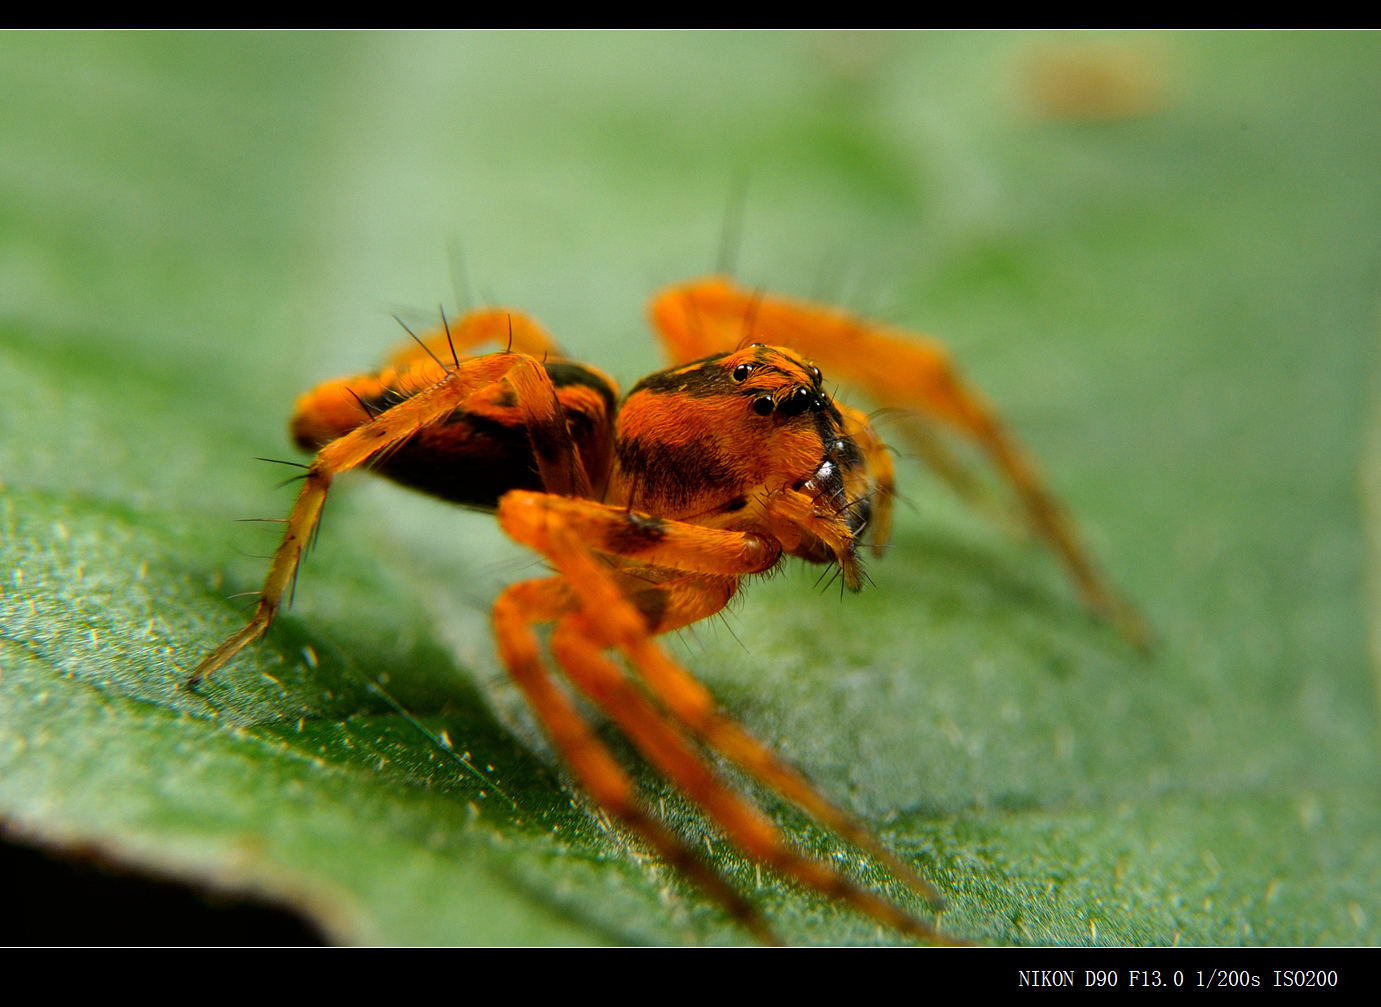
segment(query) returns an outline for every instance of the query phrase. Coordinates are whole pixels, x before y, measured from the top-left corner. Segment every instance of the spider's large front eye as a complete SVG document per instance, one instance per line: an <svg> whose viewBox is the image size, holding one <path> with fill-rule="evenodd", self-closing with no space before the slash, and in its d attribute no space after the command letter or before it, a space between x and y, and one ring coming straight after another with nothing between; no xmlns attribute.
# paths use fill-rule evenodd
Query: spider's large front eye
<svg viewBox="0 0 1381 1007"><path fill-rule="evenodd" d="M819 410L823 405L818 395L807 388L798 386L780 403L779 410L784 416L797 416L809 409Z"/></svg>
<svg viewBox="0 0 1381 1007"><path fill-rule="evenodd" d="M744 363L737 366L732 373L732 380L738 383L744 382L754 368L751 364Z"/></svg>
<svg viewBox="0 0 1381 1007"><path fill-rule="evenodd" d="M753 411L762 417L770 414L775 410L775 405L774 401L770 395L758 396L753 401Z"/></svg>

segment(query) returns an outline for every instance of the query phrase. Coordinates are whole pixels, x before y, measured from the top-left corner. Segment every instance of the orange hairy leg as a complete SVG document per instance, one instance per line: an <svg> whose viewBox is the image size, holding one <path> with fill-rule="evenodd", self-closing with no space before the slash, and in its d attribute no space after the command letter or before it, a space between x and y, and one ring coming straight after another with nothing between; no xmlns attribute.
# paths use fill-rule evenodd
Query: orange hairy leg
<svg viewBox="0 0 1381 1007"><path fill-rule="evenodd" d="M905 411L959 432L977 443L1014 488L1034 529L1061 558L1087 607L1116 623L1129 640L1144 648L1151 634L1131 605L1112 592L1088 557L1071 524L1030 459L982 396L963 382L942 345L914 334L859 319L835 308L742 290L725 277L713 277L660 292L650 304L651 318L675 362L685 362L757 341L792 348L826 367L834 381L857 384L882 406ZM914 427L908 431L918 450L937 464L937 470L964 491L967 480L957 462L925 430Z"/></svg>
<svg viewBox="0 0 1381 1007"><path fill-rule="evenodd" d="M571 460L575 455L559 402L541 364L526 355L504 353L469 359L436 382L335 439L320 450L307 470L303 487L288 518L284 536L274 554L253 620L222 643L195 668L188 683L194 685L229 662L236 654L267 631L295 581L302 556L316 526L334 477L388 453L428 426L436 424L464 405L474 393L505 380L516 390L525 417L540 425L528 428L533 441L554 445L549 451L533 448L544 480L571 493L582 484L588 492L588 480L573 475Z"/></svg>
<svg viewBox="0 0 1381 1007"><path fill-rule="evenodd" d="M568 496L591 497L591 484L571 436L562 406L550 377L543 366L530 357L522 356L522 365L516 366L505 375L502 382L512 387L517 400L517 409L521 424L527 430L542 481L548 492Z"/></svg>
<svg viewBox="0 0 1381 1007"><path fill-rule="evenodd" d="M571 701L553 681L543 666L532 624L556 620L571 608L571 597L559 577L547 580L522 582L507 589L494 605L493 618L500 654L511 675L527 697L569 766L599 805L647 839L667 861L684 872L729 911L731 915L767 944L777 941L753 907L711 870L693 851L669 833L639 806L631 781L590 728Z"/></svg>
<svg viewBox="0 0 1381 1007"><path fill-rule="evenodd" d="M883 900L857 887L824 864L796 852L758 809L726 787L711 771L685 738L601 651L605 649L598 632L582 617L569 617L558 625L551 639L552 653L575 684L592 700L610 714L637 748L693 801L702 807L740 849L806 886L843 901L890 926L924 940L940 940L936 931Z"/></svg>
<svg viewBox="0 0 1381 1007"><path fill-rule="evenodd" d="M763 571L776 563L781 548L757 536L661 520L588 502L515 491L500 501L499 522L513 538L541 552L556 565L581 611L563 620L552 640L553 653L579 687L609 712L643 753L709 813L744 851L822 893L842 899L887 924L927 940L942 940L931 928L838 876L834 871L793 851L760 813L721 785L691 750L679 730L668 723L599 652L610 645L625 652L653 697L686 729L829 828L877 856L924 898L938 901L938 893L849 816L829 803L799 774L717 710L711 693L667 656L653 636L706 617L724 606L733 590L715 591L714 579ZM589 548L669 569L702 574L703 606L669 592L662 604L644 605L626 584L648 568L608 568L596 560ZM663 587L694 587L694 578L682 578Z"/></svg>

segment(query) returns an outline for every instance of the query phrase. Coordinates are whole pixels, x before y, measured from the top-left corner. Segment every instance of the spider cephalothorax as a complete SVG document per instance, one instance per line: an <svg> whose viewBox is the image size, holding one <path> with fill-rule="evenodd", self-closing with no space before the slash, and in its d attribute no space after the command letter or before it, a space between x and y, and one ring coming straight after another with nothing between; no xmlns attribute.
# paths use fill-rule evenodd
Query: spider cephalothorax
<svg viewBox="0 0 1381 1007"><path fill-rule="evenodd" d="M817 363L894 411L922 457L961 490L974 484L936 433L955 432L980 447L1015 490L1032 527L1064 561L1087 604L1138 637L1141 625L1099 578L1037 473L985 402L962 382L940 346L825 307L747 293L720 277L661 293L652 303L652 320L673 358L673 366L639 381L620 402L614 380L591 366L566 360L540 325L516 310L477 311L399 353L380 373L327 382L300 398L290 427L297 444L316 453L269 570L254 619L197 665L192 684L215 671L268 629L288 593L334 476L363 464L405 485L466 505L495 510L506 533L545 556L557 574L512 585L494 603L494 627L501 657L573 771L597 802L643 836L763 938L772 936L753 908L642 806L629 779L552 674L534 626L555 623L546 649L568 682L611 717L647 759L695 801L752 858L908 933L930 940L945 939L909 912L855 885L834 868L797 851L761 812L714 773L700 746L721 754L826 826L879 858L923 900L939 896L915 871L716 708L712 695L659 646L654 637L721 612L748 576L773 570L785 555L838 566L848 587L860 587L859 547L865 536L878 552L887 542L894 489L892 461L865 414L832 398ZM503 352L470 355L485 342L504 346Z"/></svg>
<svg viewBox="0 0 1381 1007"><path fill-rule="evenodd" d="M839 562L850 588L860 586L856 547L868 523L876 483L838 405L824 389L822 371L790 349L757 344L729 353L719 353L651 375L634 386L620 408L616 430L614 478L605 499L609 503L714 528L756 532L783 540L783 552L815 562ZM786 492L804 495L811 503L810 517L784 536L778 503ZM882 507L890 502L890 466L885 466L888 477Z"/></svg>

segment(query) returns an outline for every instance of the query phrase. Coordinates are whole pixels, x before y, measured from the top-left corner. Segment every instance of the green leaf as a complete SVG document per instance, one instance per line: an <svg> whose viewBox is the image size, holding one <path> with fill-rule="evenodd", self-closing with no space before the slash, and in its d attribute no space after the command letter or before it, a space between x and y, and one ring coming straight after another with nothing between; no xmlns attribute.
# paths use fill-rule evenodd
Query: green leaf
<svg viewBox="0 0 1381 1007"><path fill-rule="evenodd" d="M1366 527L1359 475L1371 419L1381 245L1381 46L1368 36L994 37L992 36L9 36L0 42L0 551L0 818L40 844L98 849L137 868L290 901L342 942L735 942L747 939L716 907L593 808L569 781L494 656L486 612L501 585L540 569L482 514L462 512L363 476L341 481L289 616L197 696L176 688L192 663L244 619L232 595L256 589L279 526L234 521L285 515L293 493L258 456L296 459L283 426L294 395L326 377L368 369L397 338L391 310L426 324L439 300L456 308L447 244L459 241L476 297L533 311L571 351L630 384L660 361L639 313L652 290L709 269L736 176L750 177L738 273L745 282L827 299L937 334L1032 447L1114 580L1142 605L1160 640L1149 660L1081 613L1053 560L967 512L912 461L900 464L907 508L866 592L840 599L800 565L747 588L730 613L667 642L739 718L858 815L951 896L941 927L971 940L1024 943L1375 943L1381 936L1381 786L1375 674L1369 661ZM891 942L896 936L751 864L610 733L650 800L796 943ZM1041 113L1039 66L1062 51L1127 74L1161 102L1148 113L1081 122ZM904 901L880 869L737 776L798 842Z"/></svg>

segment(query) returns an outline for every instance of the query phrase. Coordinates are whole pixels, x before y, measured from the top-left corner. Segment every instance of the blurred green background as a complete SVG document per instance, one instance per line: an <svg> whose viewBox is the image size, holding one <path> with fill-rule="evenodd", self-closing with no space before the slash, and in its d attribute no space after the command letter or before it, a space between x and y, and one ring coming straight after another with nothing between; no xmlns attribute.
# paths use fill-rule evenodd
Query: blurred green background
<svg viewBox="0 0 1381 1007"><path fill-rule="evenodd" d="M0 47L0 814L18 839L298 907L337 942L743 942L719 910L589 806L565 776L494 658L486 611L502 584L539 570L492 522L362 476L341 481L289 617L197 697L176 690L186 668L240 622L278 528L235 519L285 515L292 495L257 455L294 458L284 427L294 396L318 380L371 367L400 334L389 312L423 324L463 299L447 247L460 245L475 300L524 308L544 321L568 350L629 384L661 363L641 313L651 291L711 269L735 179L748 178L738 273L743 282L829 301L940 336L1033 449L1112 578L1140 603L1161 641L1148 660L1082 613L1050 558L962 509L934 478L906 459L895 545L862 595L820 594L811 569L750 586L731 615L668 642L729 708L949 893L942 928L975 941L1023 943L1375 943L1381 935L1381 765L1370 625L1367 481L1381 494L1381 440L1372 440L1381 226L1381 42L1365 35L3 35ZM747 862L655 775L636 769L649 797L794 943L891 942L894 935ZM758 792L795 840L905 901L879 868Z"/></svg>

